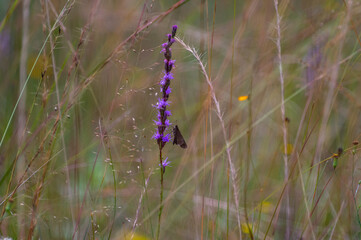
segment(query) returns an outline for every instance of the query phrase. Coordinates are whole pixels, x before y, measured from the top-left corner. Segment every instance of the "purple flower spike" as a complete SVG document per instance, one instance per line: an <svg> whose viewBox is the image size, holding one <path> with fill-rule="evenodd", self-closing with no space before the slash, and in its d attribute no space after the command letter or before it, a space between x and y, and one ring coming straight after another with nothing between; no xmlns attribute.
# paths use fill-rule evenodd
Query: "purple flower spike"
<svg viewBox="0 0 361 240"><path fill-rule="evenodd" d="M162 210L163 194L163 176L165 172L165 168L170 164L167 157L163 162L162 154L162 150L166 144L166 143L170 141L170 134L166 134L166 131L171 124L167 117L171 115L169 110L166 109L169 104L168 102L169 96L171 92L170 84L173 77L171 71L174 65L174 60L171 59L172 57L171 47L175 40L174 38L176 34L177 28L176 24L172 28L172 33L167 35L167 43L162 44L162 48L161 53L163 53L165 58L164 63L164 75L160 83L161 88L160 93L161 98L159 99L157 104L158 114L158 121L154 121L157 126L157 131L154 135L153 138L157 140L157 143L159 147L159 164L161 171L161 184L160 201L159 218L157 235L157 239L159 238L160 228L160 222Z"/></svg>
<svg viewBox="0 0 361 240"><path fill-rule="evenodd" d="M157 120L154 121L157 127L157 132L153 136L154 139L156 139L160 150L164 147L166 143L170 141L170 134L165 134L166 130L171 124L167 117L171 116L171 112L166 109L169 104L168 99L171 92L170 84L172 79L174 78L171 71L176 61L171 59L172 55L171 51L171 47L175 40L174 38L178 27L175 24L172 28L172 33L167 35L167 42L161 45L162 49L161 51L164 55L164 75L160 81L161 93L161 98L159 98L156 107L158 110ZM165 160L164 164L167 164L164 167L169 163Z"/></svg>

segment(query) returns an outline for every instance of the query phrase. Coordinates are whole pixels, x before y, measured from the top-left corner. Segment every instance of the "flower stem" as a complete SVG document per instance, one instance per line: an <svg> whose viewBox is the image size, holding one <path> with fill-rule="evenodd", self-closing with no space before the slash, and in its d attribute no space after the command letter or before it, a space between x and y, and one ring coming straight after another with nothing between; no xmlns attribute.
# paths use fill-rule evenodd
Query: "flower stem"
<svg viewBox="0 0 361 240"><path fill-rule="evenodd" d="M160 163L161 177L160 181L161 185L160 198L159 212L158 219L157 236L157 238L155 239L159 240L160 231L161 219L162 212L163 208L163 191L164 187L163 182L163 177L164 173L162 165L162 149L160 145L159 155L160 157L159 156Z"/></svg>

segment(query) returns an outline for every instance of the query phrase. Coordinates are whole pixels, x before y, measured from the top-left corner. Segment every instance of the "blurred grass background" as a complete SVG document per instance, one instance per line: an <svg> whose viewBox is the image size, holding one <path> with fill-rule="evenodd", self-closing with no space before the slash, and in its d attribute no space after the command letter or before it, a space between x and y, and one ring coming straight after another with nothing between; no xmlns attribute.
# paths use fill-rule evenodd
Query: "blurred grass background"
<svg viewBox="0 0 361 240"><path fill-rule="evenodd" d="M278 26L274 2L257 0L237 1L194 0L182 1L40 0L1 0L0 5L0 105L0 182L1 236L18 239L154 239L157 226L160 182L158 147L154 139L156 110L153 106L157 102L163 67L161 45L174 24L179 25L177 36L200 53L218 99L237 176L239 213L234 201L225 141L210 90L197 60L177 42L171 47L176 64L170 99L171 122L178 125L189 147L185 150L168 143L162 152L172 162L165 172L165 202L161 225L161 239L360 239L360 230L358 182L361 178L358 143L361 133L360 116L360 2L350 0L296 1L282 0L278 6L281 22ZM277 43L277 27L281 29L281 41L286 120L281 115L281 89ZM285 121L287 136L287 146L285 151L282 126ZM288 164L285 170L284 158L286 153ZM241 230L237 223L237 218L241 219Z"/></svg>

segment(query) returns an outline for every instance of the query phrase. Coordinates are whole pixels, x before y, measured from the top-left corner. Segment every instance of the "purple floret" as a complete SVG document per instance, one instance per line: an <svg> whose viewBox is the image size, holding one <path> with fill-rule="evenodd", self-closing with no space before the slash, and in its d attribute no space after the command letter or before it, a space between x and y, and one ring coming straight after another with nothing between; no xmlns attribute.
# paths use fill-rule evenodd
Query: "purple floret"
<svg viewBox="0 0 361 240"><path fill-rule="evenodd" d="M163 78L165 80L170 80L174 79L173 74L169 72L167 74L166 72Z"/></svg>
<svg viewBox="0 0 361 240"><path fill-rule="evenodd" d="M153 120L157 126L162 126L162 123L159 119L158 121L154 120Z"/></svg>
<svg viewBox="0 0 361 240"><path fill-rule="evenodd" d="M168 87L165 93L168 95L171 93L171 89L172 88Z"/></svg>
<svg viewBox="0 0 361 240"><path fill-rule="evenodd" d="M171 124L169 120L167 119L166 118L164 125L167 127L169 127Z"/></svg>
<svg viewBox="0 0 361 240"><path fill-rule="evenodd" d="M159 101L157 105L157 109L165 109L166 107L167 105L168 107L169 103L163 99L159 99Z"/></svg>
<svg viewBox="0 0 361 240"><path fill-rule="evenodd" d="M165 172L165 168L167 167L171 167L170 164L172 162L168 161L168 157L162 162L162 166L160 163L159 166L162 167L163 167L163 174Z"/></svg>
<svg viewBox="0 0 361 240"><path fill-rule="evenodd" d="M164 143L169 142L171 138L170 135L171 134L166 134L168 135L163 136L162 140Z"/></svg>
<svg viewBox="0 0 361 240"><path fill-rule="evenodd" d="M172 115L170 111L166 110L164 112L165 117L166 116L171 116Z"/></svg>
<svg viewBox="0 0 361 240"><path fill-rule="evenodd" d="M162 134L161 134L157 131L152 137L152 139L154 139L158 140L163 138Z"/></svg>

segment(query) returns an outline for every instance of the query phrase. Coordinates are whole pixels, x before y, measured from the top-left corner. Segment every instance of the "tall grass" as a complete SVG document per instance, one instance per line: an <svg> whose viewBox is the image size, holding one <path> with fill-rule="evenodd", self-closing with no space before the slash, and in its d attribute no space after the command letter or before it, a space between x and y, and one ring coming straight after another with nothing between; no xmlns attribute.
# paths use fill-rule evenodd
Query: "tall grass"
<svg viewBox="0 0 361 240"><path fill-rule="evenodd" d="M62 0L10 1L0 1L0 100L2 104L0 111L0 238L20 239L156 239L159 232L159 239L359 239L361 235L359 184L361 179L358 144L361 135L360 112L360 3L351 0L295 1L206 1L116 1L94 0L88 1ZM172 92L169 98L172 122L180 127L188 145L186 150L168 143L163 149L171 164L164 173L159 164L159 148L153 137L155 126L153 120L157 115L155 105L159 97L159 83L164 67L161 44L174 23L178 25L177 40L172 46L172 55L178 61L173 69ZM158 183L160 174L165 176L162 186ZM159 209L163 209L159 226Z"/></svg>

